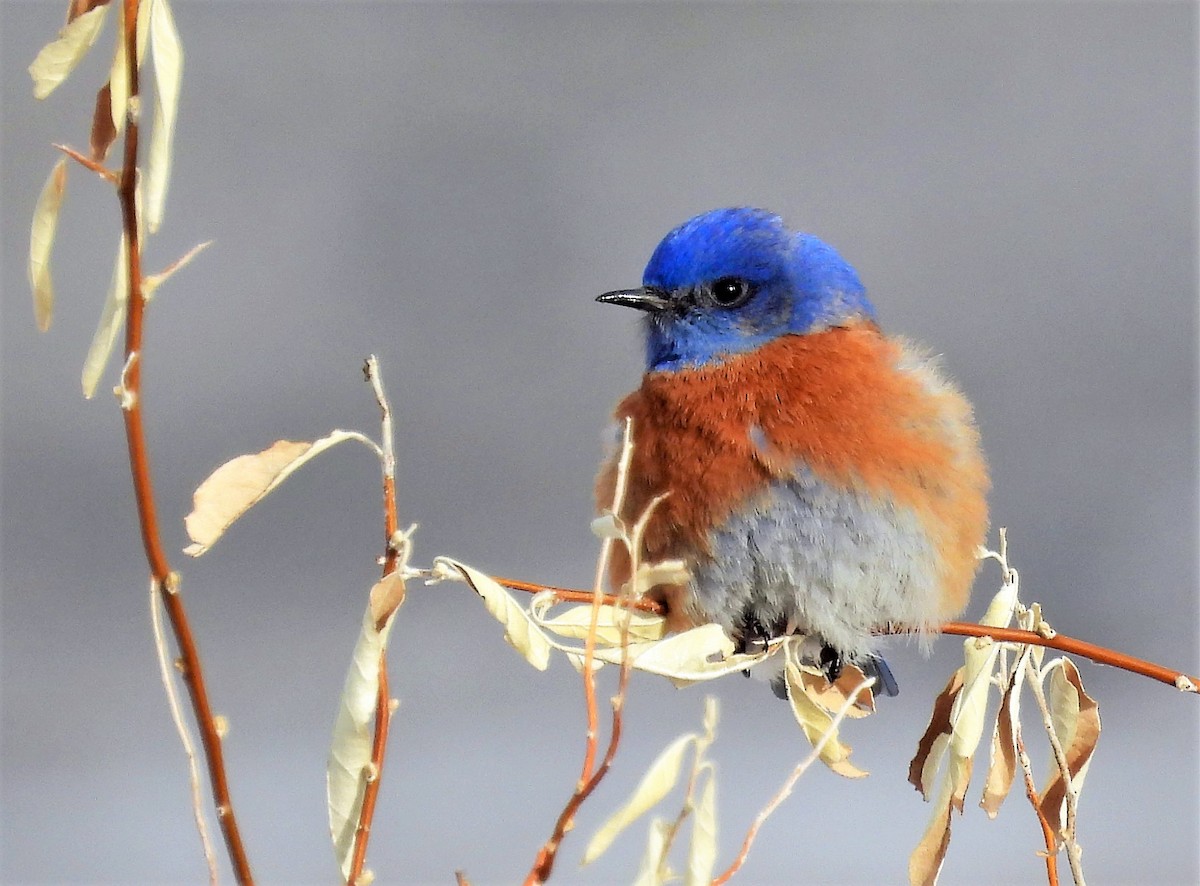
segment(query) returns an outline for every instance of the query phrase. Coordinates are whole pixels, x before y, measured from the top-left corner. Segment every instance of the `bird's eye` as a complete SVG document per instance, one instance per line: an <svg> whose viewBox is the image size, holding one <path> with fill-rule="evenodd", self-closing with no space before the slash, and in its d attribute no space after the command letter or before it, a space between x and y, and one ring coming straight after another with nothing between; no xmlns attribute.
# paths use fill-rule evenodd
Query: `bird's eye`
<svg viewBox="0 0 1200 886"><path fill-rule="evenodd" d="M717 279L709 288L709 293L713 302L720 307L727 308L737 307L747 302L753 293L753 288L747 280L733 276Z"/></svg>

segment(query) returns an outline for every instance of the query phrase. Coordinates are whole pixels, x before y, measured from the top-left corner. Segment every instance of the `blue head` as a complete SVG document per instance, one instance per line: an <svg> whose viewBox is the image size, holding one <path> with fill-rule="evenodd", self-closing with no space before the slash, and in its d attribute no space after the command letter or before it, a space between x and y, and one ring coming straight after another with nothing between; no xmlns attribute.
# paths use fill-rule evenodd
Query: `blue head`
<svg viewBox="0 0 1200 886"><path fill-rule="evenodd" d="M645 269L642 288L605 293L598 300L646 310L647 363L650 370L671 370L720 362L724 356L746 352L783 335L808 333L843 325L856 319L874 319L874 310L854 269L831 247L811 235L790 231L778 216L753 208L726 208L696 216L670 232L657 247Z"/></svg>

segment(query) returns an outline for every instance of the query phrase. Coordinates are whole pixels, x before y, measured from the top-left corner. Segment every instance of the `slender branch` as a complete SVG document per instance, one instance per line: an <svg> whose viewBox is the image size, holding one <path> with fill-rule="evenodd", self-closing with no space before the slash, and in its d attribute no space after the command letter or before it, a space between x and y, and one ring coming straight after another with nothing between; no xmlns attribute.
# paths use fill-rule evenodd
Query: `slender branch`
<svg viewBox="0 0 1200 886"><path fill-rule="evenodd" d="M603 540L597 564L593 590L588 596L592 605L590 623L585 645L582 673L587 714L587 729L584 760L580 777L573 792L556 821L552 834L539 851L533 867L524 882L524 886L538 886L548 880L564 836L573 827L575 813L608 772L620 741L623 719L623 710L630 670L628 655L629 637L629 617L622 624L621 643L622 653L618 689L612 700L612 722L608 747L600 766L593 771L598 742L598 719L594 663L600 608L607 596L602 592L611 554L613 538L607 535ZM623 508L633 447L631 436L631 422L627 418L624 433L624 439L617 467L612 514L619 515ZM630 550L631 574L636 575L637 551ZM627 597L617 597L617 605L626 606Z"/></svg>
<svg viewBox="0 0 1200 886"><path fill-rule="evenodd" d="M758 814L745 835L741 848L737 856L725 871L713 880L711 886L724 886L742 867L762 825L790 794L801 777L819 757L825 746L837 730L855 703L862 691L874 684L876 678L867 678L847 697L825 732L807 757L797 765L778 791Z"/></svg>
<svg viewBox="0 0 1200 886"><path fill-rule="evenodd" d="M116 185L120 183L120 175L106 167L101 163L86 156L66 145L54 143L54 147L89 170L95 173L107 182Z"/></svg>
<svg viewBox="0 0 1200 886"><path fill-rule="evenodd" d="M1083 657L1100 664L1111 666L1153 679L1188 693L1200 693L1200 677L1153 663L1112 649L1058 633L1048 636L1019 629L992 627L966 622L948 622L941 626L940 633L947 635L989 637L997 641L1040 646ZM507 578L495 578L497 582L512 589L532 593L550 592L564 602L590 602L593 598L593 592L572 589ZM647 597L640 597L626 604L631 608L654 614L666 614L663 605ZM877 633L884 634L908 634L908 629L902 626L892 626ZM605 596L602 602L607 605L619 605L617 596Z"/></svg>
<svg viewBox="0 0 1200 886"><path fill-rule="evenodd" d="M502 577L492 577L496 582L511 589L536 594L546 592L553 593L557 599L563 602L591 603L595 597L594 591L587 591L564 588ZM618 595L602 595L601 600L602 605L627 607L627 608L659 615L665 614L665 609L662 604L648 597L641 597L623 602Z"/></svg>
<svg viewBox="0 0 1200 886"><path fill-rule="evenodd" d="M1054 830L1041 808L1041 798L1035 786L1031 765L1021 733L1019 723L1014 723L1015 740L1022 769L1027 797L1032 805L1042 831L1046 849L1045 856L1048 886L1059 886L1057 863L1057 843Z"/></svg>
<svg viewBox="0 0 1200 886"><path fill-rule="evenodd" d="M117 190L128 251L128 306L125 341L125 370L122 375L121 399L132 478L144 550L156 591L160 595L180 653L181 671L199 728L218 818L238 882L251 883L253 878L236 822L226 777L221 742L209 702L199 656L186 613L161 541L155 503L142 412L141 382L142 346L145 301L142 288L141 257L136 190L140 107L141 103L137 49L137 20L140 0L123 0L125 50L128 63L129 94L123 160Z"/></svg>
<svg viewBox="0 0 1200 886"><path fill-rule="evenodd" d="M387 652L385 647L380 653L371 760L371 776L366 783L358 820L347 886L356 886L363 872L372 823L382 778L392 708L387 673ZM380 373L377 358L371 354L363 364L364 379L371 384L381 415L381 449L385 552L382 562L382 577L395 572L399 561L399 547L396 543L398 528L398 513L395 483L395 462L392 415ZM376 627L381 630L391 613L382 613Z"/></svg>
<svg viewBox="0 0 1200 886"><path fill-rule="evenodd" d="M949 635L988 637L999 642L1008 642L1040 646L1087 658L1097 663L1112 666L1144 676L1172 686L1185 692L1196 693L1200 690L1200 678L1095 644L1057 633L1047 636L1034 632L1008 628L991 627L971 623L951 622L941 626L941 633Z"/></svg>

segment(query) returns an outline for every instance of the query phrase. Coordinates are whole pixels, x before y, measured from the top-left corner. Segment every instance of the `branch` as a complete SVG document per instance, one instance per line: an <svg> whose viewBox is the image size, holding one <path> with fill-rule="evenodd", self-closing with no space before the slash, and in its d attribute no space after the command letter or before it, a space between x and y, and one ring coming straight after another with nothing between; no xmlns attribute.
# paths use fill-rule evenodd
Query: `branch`
<svg viewBox="0 0 1200 886"><path fill-rule="evenodd" d="M387 674L387 655L386 646L380 652L378 685L374 721L371 762L372 775L366 782L356 830L354 846L347 886L356 886L363 872L372 823L381 782L392 710ZM392 416L380 374L377 358L371 354L363 364L364 379L371 384L381 413L382 477L385 541L385 554L382 561L382 577L395 572L398 563L399 547L395 542L398 531L398 514L395 485L395 463ZM391 613L382 614L376 625L381 630Z"/></svg>
<svg viewBox="0 0 1200 886"><path fill-rule="evenodd" d="M125 364L120 391L130 465L143 545L155 591L160 595L180 653L180 669L200 732L218 818L238 883L254 882L239 832L227 783L221 741L209 701L199 656L176 581L171 580L171 571L160 537L142 413L141 382L141 359L145 302L142 285L140 244L136 192L140 103L137 37L138 0L124 0L124 40L128 64L129 96L123 158L117 189L128 250L128 309L125 340Z"/></svg>
<svg viewBox="0 0 1200 886"><path fill-rule="evenodd" d="M1031 765L1021 733L1019 723L1014 723L1015 740L1022 769L1027 797L1032 805L1042 831L1046 847L1045 856L1048 886L1059 886L1057 866L1057 843L1054 831L1041 808L1041 798L1035 786Z"/></svg>
<svg viewBox="0 0 1200 886"><path fill-rule="evenodd" d="M1200 693L1200 678L1095 644L1057 633L1046 636L1039 633L1017 629L992 627L972 623L950 622L941 626L940 633L950 635L988 637L996 641L1040 646L1087 658L1097 663L1112 666L1156 680L1188 693ZM884 633L901 633L902 629L890 629Z"/></svg>

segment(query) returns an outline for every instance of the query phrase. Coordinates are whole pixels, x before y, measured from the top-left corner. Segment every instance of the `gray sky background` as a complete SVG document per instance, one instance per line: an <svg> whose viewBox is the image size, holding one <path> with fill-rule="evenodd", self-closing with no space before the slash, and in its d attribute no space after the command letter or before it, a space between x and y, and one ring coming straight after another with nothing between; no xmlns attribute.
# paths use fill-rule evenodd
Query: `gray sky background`
<svg viewBox="0 0 1200 886"><path fill-rule="evenodd" d="M145 252L154 270L203 239L216 244L162 290L148 317L145 409L164 532L194 621L215 705L233 724L226 745L235 803L256 871L264 882L332 882L324 807L324 762L337 699L380 546L377 464L362 448L336 449L293 478L197 563L180 555L192 489L219 463L282 438L312 439L340 426L377 433L377 412L359 371L365 354L378 353L397 409L401 520L418 521L417 562L445 552L497 574L583 587L590 581L597 544L589 533L591 483L611 405L640 379L641 348L633 315L592 303L597 292L637 284L647 255L667 229L695 213L724 204L762 204L833 243L859 270L887 327L933 347L974 401L994 473L993 525L1007 526L1026 601L1040 600L1060 631L1197 671L1197 7L1193 4L292 4L179 2L175 11L187 55L173 179L164 227ZM107 71L113 22L83 67L46 103L33 101L25 67L62 24L64 2L0 4L3 240L2 361L2 858L4 882L200 882L204 874L187 802L185 769L157 679L119 412L106 392L84 403L78 377L109 278L119 232L115 200L97 178L72 168L55 257L58 315L48 336L34 331L24 267L30 211L61 141L85 148L94 93ZM449 882L460 867L479 885L523 877L575 780L585 734L577 676L563 661L532 672L465 586L413 587L392 638L392 688L400 701L369 861L383 882ZM933 697L960 659L958 641L940 640L928 661L901 643L891 656L903 693L845 731L866 781L812 771L762 833L740 883L899 883L929 812L904 779ZM1106 726L1085 790L1080 829L1087 869L1097 882L1196 883L1198 704L1158 684L1080 662ZM699 724L706 692L722 699L718 763L722 863L731 859L750 820L806 749L788 712L762 685L735 678L687 691L635 678L620 757L564 847L558 882L614 883L630 878L644 845L639 826L593 871L575 866L589 833L621 801L662 745ZM993 823L977 808L978 776L953 837L943 883L1039 882L1040 830L1018 789ZM1000 577L985 566L969 614L978 618Z"/></svg>

